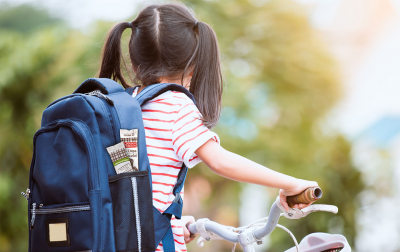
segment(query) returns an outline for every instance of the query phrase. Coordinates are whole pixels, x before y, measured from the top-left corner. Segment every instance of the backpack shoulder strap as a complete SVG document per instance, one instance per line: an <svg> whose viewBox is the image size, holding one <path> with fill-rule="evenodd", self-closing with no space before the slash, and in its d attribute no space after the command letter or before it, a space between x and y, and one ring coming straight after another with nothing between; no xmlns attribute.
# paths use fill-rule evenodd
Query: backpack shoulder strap
<svg viewBox="0 0 400 252"><path fill-rule="evenodd" d="M152 99L153 99L158 96L167 91L176 91L184 93L186 95L195 103L195 100L192 94L184 87L183 86L171 83L160 83L156 84L153 84L146 87L135 97L141 106L142 106L147 102ZM129 88L126 92L133 92L133 89Z"/></svg>
<svg viewBox="0 0 400 252"><path fill-rule="evenodd" d="M195 103L195 100L192 94L185 88L183 86L171 83L160 83L158 84L154 84L146 87L135 97L141 106L143 106L147 102L167 91L176 91L184 93L186 95ZM173 215L180 220L182 213L183 202L180 193L183 187L186 177L188 169L184 163L183 164L180 171L178 175L177 181L173 189L173 193L175 197L172 204L165 210L163 214L166 215L166 214ZM133 92L134 88L129 88L125 91L129 93Z"/></svg>
<svg viewBox="0 0 400 252"><path fill-rule="evenodd" d="M110 94L120 92L124 92L124 88L118 83L113 80L106 78L89 78L80 85L73 93L87 93L96 90L100 90L100 92L107 95Z"/></svg>
<svg viewBox="0 0 400 252"><path fill-rule="evenodd" d="M130 88L126 88L125 91L126 92L130 95L132 96L133 93L135 88L137 87L128 87Z"/></svg>

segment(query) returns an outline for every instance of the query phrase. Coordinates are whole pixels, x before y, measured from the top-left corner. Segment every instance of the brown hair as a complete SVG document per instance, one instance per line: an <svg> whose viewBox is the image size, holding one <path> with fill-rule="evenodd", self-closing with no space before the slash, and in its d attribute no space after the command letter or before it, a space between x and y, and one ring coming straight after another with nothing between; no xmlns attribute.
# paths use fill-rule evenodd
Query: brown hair
<svg viewBox="0 0 400 252"><path fill-rule="evenodd" d="M160 77L181 78L181 80L193 71L189 90L195 97L197 106L203 117L204 124L211 129L216 125L220 116L223 85L219 52L216 34L210 26L205 23L196 20L186 6L178 4L164 4L160 5L151 5L143 9L133 22L122 22L114 26L109 33L103 48L103 53L99 76L101 78L111 78L119 82L126 88L131 86L125 81L121 68L121 63L126 66L121 53L121 38L123 31L127 28L132 28L132 33L129 43L129 54L135 76L134 82L140 82L143 86L159 83Z"/></svg>

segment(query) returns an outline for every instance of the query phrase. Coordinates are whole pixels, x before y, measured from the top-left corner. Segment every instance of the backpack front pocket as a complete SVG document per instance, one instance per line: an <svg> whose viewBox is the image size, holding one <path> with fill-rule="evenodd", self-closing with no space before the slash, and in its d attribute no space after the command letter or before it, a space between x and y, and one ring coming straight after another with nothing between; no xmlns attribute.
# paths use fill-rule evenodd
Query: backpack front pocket
<svg viewBox="0 0 400 252"><path fill-rule="evenodd" d="M109 178L113 209L114 228L116 251L135 252L155 251L154 240L154 229L152 197L151 189L147 171L134 171L136 172L123 173L110 177Z"/></svg>
<svg viewBox="0 0 400 252"><path fill-rule="evenodd" d="M34 151L30 174L30 184L29 211L30 235L29 252L48 252L59 251L64 252L89 251L93 249L93 235L98 231L92 228L99 224L98 209L96 201L91 202L90 193L100 189L99 180L98 161L94 139L87 125L82 121L73 119L55 121L43 127L34 136Z"/></svg>
<svg viewBox="0 0 400 252"><path fill-rule="evenodd" d="M36 252L51 252L60 251L64 252L81 251L91 251L92 241L90 206L88 202L87 203L69 204L61 204L45 206L39 205L39 206L35 203L32 204L31 213L32 218L30 224L32 228L31 233L31 251Z"/></svg>

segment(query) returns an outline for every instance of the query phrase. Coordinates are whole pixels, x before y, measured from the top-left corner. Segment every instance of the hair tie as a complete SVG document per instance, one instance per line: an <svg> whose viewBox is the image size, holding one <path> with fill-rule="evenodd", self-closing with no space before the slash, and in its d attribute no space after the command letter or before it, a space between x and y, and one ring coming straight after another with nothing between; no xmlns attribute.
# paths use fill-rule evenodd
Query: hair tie
<svg viewBox="0 0 400 252"><path fill-rule="evenodd" d="M196 27L197 29L199 21L196 20L194 27Z"/></svg>
<svg viewBox="0 0 400 252"><path fill-rule="evenodd" d="M134 22L128 22L129 27L133 29L133 25L134 27L133 23Z"/></svg>

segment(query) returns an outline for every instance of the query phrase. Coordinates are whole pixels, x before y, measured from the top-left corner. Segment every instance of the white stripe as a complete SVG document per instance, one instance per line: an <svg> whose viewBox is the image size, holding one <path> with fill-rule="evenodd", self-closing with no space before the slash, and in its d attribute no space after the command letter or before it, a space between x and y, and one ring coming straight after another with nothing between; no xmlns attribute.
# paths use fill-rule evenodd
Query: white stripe
<svg viewBox="0 0 400 252"><path fill-rule="evenodd" d="M133 192L134 202L135 213L136 221L137 234L138 242L138 251L141 252L141 228L140 224L139 207L138 201L137 186L136 177L131 177L132 183Z"/></svg>

